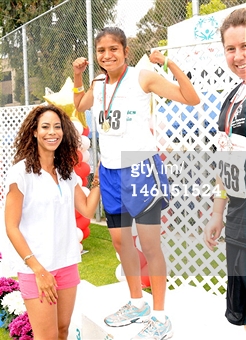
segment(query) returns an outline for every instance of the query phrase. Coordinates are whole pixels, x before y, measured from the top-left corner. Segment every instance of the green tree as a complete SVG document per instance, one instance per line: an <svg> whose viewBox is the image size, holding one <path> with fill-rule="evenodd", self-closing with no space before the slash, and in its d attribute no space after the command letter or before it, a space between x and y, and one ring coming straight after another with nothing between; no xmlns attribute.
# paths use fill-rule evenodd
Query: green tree
<svg viewBox="0 0 246 340"><path fill-rule="evenodd" d="M218 0L200 0L199 3L200 3L199 14L200 15L205 15L220 11L221 10L235 6L246 3L245 2L245 0L222 0L224 1ZM186 9L187 7L187 12L186 17L187 19L192 17L192 3L190 0L187 4Z"/></svg>
<svg viewBox="0 0 246 340"><path fill-rule="evenodd" d="M0 15L0 26L3 27L3 35L4 35L12 31L21 26L32 19L45 12L55 6L63 2L65 0L52 0L54 1L46 0L35 0L37 1L29 0L1 0Z"/></svg>
<svg viewBox="0 0 246 340"><path fill-rule="evenodd" d="M210 2L205 4L201 4L199 10L199 15L205 15L220 11L221 10L225 9L228 7L220 0L211 0ZM190 1L187 5L187 12L186 17L187 19L192 17L192 4Z"/></svg>
<svg viewBox="0 0 246 340"><path fill-rule="evenodd" d="M33 104L36 99L43 101L44 90L46 86L56 92L60 90L65 81L68 76L72 77L72 61L79 56L87 56L87 32L86 9L86 1L76 0L70 0L70 1L49 12L26 25L26 35L28 67L28 73L30 92L30 104ZM23 73L23 40L22 29L18 29L13 33L2 38L2 50L4 55L7 56L11 67L16 70L15 89L15 96L16 100L24 104ZM114 10L117 0L107 0L107 2L99 0L92 0L92 25L94 34L108 22L114 20ZM22 14L23 7L18 7L20 11L16 17L17 18L24 16L30 20L31 14ZM38 1L30 1L37 6L39 2L43 3L43 0ZM33 7L24 7L25 11L31 8L33 14ZM18 1L18 3L27 3L28 1ZM89 81L87 71L87 87ZM51 3L49 0L44 2ZM25 23L24 20L20 23Z"/></svg>
<svg viewBox="0 0 246 340"><path fill-rule="evenodd" d="M186 13L186 1L180 0L172 1L174 0L155 0L153 7L149 9L145 16L137 24L138 28L136 38L131 38L129 41L129 46L131 47L130 62L132 65L136 65L139 60L140 60L144 53L149 52L152 47L160 45L158 44L163 45L167 39L167 28L172 25L176 23L185 19Z"/></svg>
<svg viewBox="0 0 246 340"><path fill-rule="evenodd" d="M143 55L145 53L150 51L150 49L156 46L163 46L167 45L167 28L181 21L192 17L192 0L155 0L153 6L142 18L137 25L138 28L136 38L130 38L128 42L131 49L129 59L131 65L136 65ZM200 8L200 15L213 13L229 7L245 3L245 0L199 0Z"/></svg>

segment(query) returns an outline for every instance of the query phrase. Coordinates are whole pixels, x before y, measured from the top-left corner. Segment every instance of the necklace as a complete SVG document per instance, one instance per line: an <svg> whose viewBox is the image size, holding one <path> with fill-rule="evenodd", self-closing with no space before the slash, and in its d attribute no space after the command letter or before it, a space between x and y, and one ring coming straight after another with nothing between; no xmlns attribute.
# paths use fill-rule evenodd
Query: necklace
<svg viewBox="0 0 246 340"><path fill-rule="evenodd" d="M238 96L238 92L241 87L244 83L244 81L238 89L235 95L228 108L226 113L225 126L225 130L226 134L230 137L232 133L232 121L234 117L235 113L237 109L240 105L245 100L246 96L246 93L245 95L240 101L234 110L232 110L236 99Z"/></svg>
<svg viewBox="0 0 246 340"><path fill-rule="evenodd" d="M110 128L109 118L112 105L115 95L121 83L127 72L128 68L128 67L125 63L125 65L124 69L117 82L116 86L108 104L108 108L106 110L106 85L108 81L109 77L107 73L105 80L105 81L103 85L103 107L104 117L103 128L104 132L108 132Z"/></svg>

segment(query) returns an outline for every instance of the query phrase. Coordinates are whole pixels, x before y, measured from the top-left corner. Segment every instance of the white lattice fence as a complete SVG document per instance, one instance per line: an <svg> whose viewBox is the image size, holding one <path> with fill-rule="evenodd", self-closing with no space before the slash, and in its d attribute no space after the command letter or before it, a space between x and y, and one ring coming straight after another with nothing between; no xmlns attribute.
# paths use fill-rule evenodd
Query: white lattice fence
<svg viewBox="0 0 246 340"><path fill-rule="evenodd" d="M175 288L183 283L190 283L197 286L201 286L216 293L225 291L226 284L225 244L223 238L215 252L209 251L205 246L202 239L202 231L210 217L212 204L212 192L215 178L214 167L216 159L214 136L216 132L219 109L224 96L233 87L237 81L227 69L224 61L221 43L212 43L196 46L188 46L168 49L169 57L177 63L185 73L189 75L195 87L200 94L201 102L198 106L192 107L169 101L153 95L154 119L154 133L156 137L157 146L162 154L164 164L170 166L167 171L170 179L172 198L169 207L162 216L163 241L169 272L168 283L170 288ZM13 152L11 145L16 132L27 113L31 110L33 106L0 108L0 137L1 167L0 202L2 207L4 201L3 190L6 174L11 163ZM173 82L172 74L168 73L167 77ZM162 73L162 69L157 66L156 71Z"/></svg>
<svg viewBox="0 0 246 340"><path fill-rule="evenodd" d="M12 145L16 134L21 124L25 117L31 110L35 106L16 106L12 107L4 107L0 108L0 207L2 207L4 203L4 185L6 177L7 172L12 163L12 160L14 152Z"/></svg>
<svg viewBox="0 0 246 340"><path fill-rule="evenodd" d="M212 292L224 291L226 284L225 245L223 241L216 251L212 252L205 247L202 238L202 230L210 218L215 178L214 173L214 168L215 160L214 153L201 151L187 151L183 152L179 151L165 152L162 153L165 163L171 165L167 172L169 176L172 197L169 208L164 213L162 218L163 224L163 245L165 248L167 263L169 270L169 286L176 287L185 282L211 289ZM175 165L178 165L178 171L173 170Z"/></svg>
<svg viewBox="0 0 246 340"><path fill-rule="evenodd" d="M169 179L173 193L169 209L165 211L162 218L163 224L163 246L165 250L169 275L168 280L169 288L175 288L183 283L188 283L205 288L216 294L225 292L226 284L226 267L224 233L218 247L213 253L206 247L203 241L203 229L210 217L212 210L212 198L215 181L216 150L214 137L217 130L217 122L220 108L225 96L235 85L237 81L225 63L222 46L220 42L166 49L169 57L177 63L190 78L201 98L201 102L196 108L168 101L164 98L154 97L154 107L155 119L154 128L158 147L161 151L165 165L170 164L168 171ZM169 80L173 82L173 76L169 71L168 76ZM156 66L157 72L163 74L162 68ZM173 170L175 165L179 168L175 174Z"/></svg>

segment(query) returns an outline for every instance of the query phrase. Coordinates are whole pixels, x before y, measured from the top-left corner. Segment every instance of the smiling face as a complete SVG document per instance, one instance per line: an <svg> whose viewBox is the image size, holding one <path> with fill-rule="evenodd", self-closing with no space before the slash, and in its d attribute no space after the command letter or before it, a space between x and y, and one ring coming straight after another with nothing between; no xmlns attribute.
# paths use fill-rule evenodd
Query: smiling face
<svg viewBox="0 0 246 340"><path fill-rule="evenodd" d="M56 149L57 149L61 142L63 137L63 132L61 124L61 121L58 115L54 112L50 110L47 111L40 115L38 122L37 129L34 133L34 135L37 139L39 153L40 155L45 152L50 152L54 153Z"/></svg>
<svg viewBox="0 0 246 340"><path fill-rule="evenodd" d="M108 34L102 37L101 37L96 46L96 52L97 60L100 66L105 69L108 73L118 71L120 72L123 68L125 64L125 60L127 56L128 52L128 48L124 49L123 45L112 35Z"/></svg>
<svg viewBox="0 0 246 340"><path fill-rule="evenodd" d="M227 63L230 70L243 80L246 80L246 26L235 26L237 27L230 26L224 33L224 49Z"/></svg>

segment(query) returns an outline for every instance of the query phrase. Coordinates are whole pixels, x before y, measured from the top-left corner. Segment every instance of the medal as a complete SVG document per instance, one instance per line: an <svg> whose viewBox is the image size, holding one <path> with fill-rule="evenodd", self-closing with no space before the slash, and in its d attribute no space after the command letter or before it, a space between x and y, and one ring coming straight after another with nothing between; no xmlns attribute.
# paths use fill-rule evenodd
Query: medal
<svg viewBox="0 0 246 340"><path fill-rule="evenodd" d="M242 100L239 103L238 102L236 107L233 111L233 107L236 100L238 96L238 93L239 89L238 89L235 95L228 108L226 113L225 124L225 130L226 134L230 137L232 133L232 122L237 109L244 101L246 97L246 95L244 96ZM245 83L243 82L241 85L242 85Z"/></svg>
<svg viewBox="0 0 246 340"><path fill-rule="evenodd" d="M108 132L110 128L110 124L109 124L108 120L105 120L103 123L103 128L104 132Z"/></svg>
<svg viewBox="0 0 246 340"><path fill-rule="evenodd" d="M103 104L104 120L102 124L102 128L104 132L108 132L109 131L111 127L109 122L108 119L110 116L111 107L116 93L121 83L127 72L128 68L126 64L125 65L124 69L117 82L116 86L108 104L108 108L106 108L106 85L108 81L109 77L107 73L105 80L105 81L103 85Z"/></svg>

